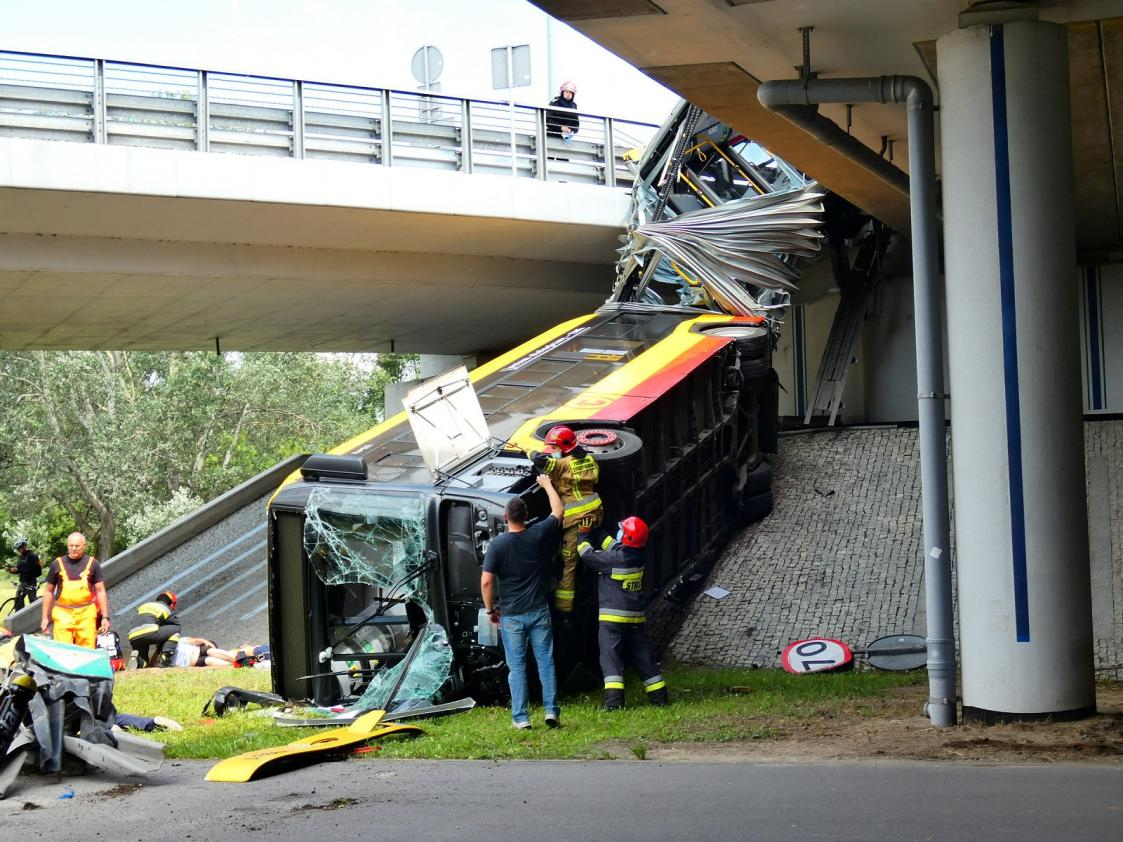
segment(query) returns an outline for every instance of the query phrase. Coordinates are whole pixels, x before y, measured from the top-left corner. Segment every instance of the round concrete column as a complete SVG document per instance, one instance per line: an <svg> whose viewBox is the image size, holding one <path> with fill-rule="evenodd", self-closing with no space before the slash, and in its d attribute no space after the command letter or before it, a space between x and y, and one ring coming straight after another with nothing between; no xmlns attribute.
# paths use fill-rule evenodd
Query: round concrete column
<svg viewBox="0 0 1123 842"><path fill-rule="evenodd" d="M1095 704L1083 437L1080 389L1068 67L1065 29L1055 24L1021 21L999 26L977 26L947 35L938 40L938 54L955 517L964 719L1026 719L1040 716L1075 717L1093 712Z"/></svg>

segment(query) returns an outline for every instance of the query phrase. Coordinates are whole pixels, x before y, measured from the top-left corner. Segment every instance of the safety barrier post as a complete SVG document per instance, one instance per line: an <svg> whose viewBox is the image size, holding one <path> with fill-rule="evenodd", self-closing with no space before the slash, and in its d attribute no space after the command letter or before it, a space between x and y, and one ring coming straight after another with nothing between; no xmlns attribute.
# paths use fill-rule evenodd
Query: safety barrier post
<svg viewBox="0 0 1123 842"><path fill-rule="evenodd" d="M106 143L107 138L106 125L106 112L104 66L104 59L95 59L95 74L92 106L93 112L93 135L92 139L94 143Z"/></svg>
<svg viewBox="0 0 1123 842"><path fill-rule="evenodd" d="M604 151L603 155L605 164L604 177L605 186L610 187L615 187L616 183L615 162L616 164L613 118L607 117L604 120Z"/></svg>
<svg viewBox="0 0 1123 842"><path fill-rule="evenodd" d="M391 91L383 89L381 93L382 120L381 125L381 163L385 166L391 166L393 159L393 132L391 108Z"/></svg>
<svg viewBox="0 0 1123 842"><path fill-rule="evenodd" d="M539 107L536 111L536 119L535 123L537 160L537 178L544 181L547 180L547 149L548 137L546 133L546 110Z"/></svg>
<svg viewBox="0 0 1123 842"><path fill-rule="evenodd" d="M207 70L198 70L196 112L196 146L198 152L209 152L209 103Z"/></svg>
<svg viewBox="0 0 1123 842"><path fill-rule="evenodd" d="M473 172L473 154L471 109L469 100L463 99L461 103L461 171L468 174Z"/></svg>
<svg viewBox="0 0 1123 842"><path fill-rule="evenodd" d="M303 82L299 80L293 80L293 102L291 115L292 129L292 157L299 159L304 158L304 119L303 96Z"/></svg>

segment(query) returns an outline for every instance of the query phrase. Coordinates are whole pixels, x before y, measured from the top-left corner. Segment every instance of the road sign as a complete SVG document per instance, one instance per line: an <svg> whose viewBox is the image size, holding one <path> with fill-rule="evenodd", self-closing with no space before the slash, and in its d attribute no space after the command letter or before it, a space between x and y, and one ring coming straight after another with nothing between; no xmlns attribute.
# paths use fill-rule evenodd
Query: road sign
<svg viewBox="0 0 1123 842"><path fill-rule="evenodd" d="M848 645L838 639L822 638L812 638L791 643L782 651L781 662L784 669L792 674L802 674L847 669L853 665L853 655Z"/></svg>
<svg viewBox="0 0 1123 842"><path fill-rule="evenodd" d="M869 664L879 669L894 671L905 671L925 667L927 659L927 647L925 638L917 635L893 635L880 638L870 643L865 651Z"/></svg>

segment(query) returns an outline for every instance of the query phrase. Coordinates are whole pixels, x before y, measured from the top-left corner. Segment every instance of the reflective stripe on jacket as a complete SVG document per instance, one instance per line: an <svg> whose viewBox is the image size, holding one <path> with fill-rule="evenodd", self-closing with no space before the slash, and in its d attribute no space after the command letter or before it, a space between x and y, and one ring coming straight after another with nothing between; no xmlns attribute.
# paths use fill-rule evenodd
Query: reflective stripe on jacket
<svg viewBox="0 0 1123 842"><path fill-rule="evenodd" d="M607 542L608 549L597 550L587 543L581 545L581 560L598 574L598 584L599 622L628 623L645 623L643 584L644 567L642 550L625 546L615 541Z"/></svg>
<svg viewBox="0 0 1123 842"><path fill-rule="evenodd" d="M156 632L168 624L179 628L178 618L174 616L169 606L158 600L144 603L137 608L138 619L145 621L131 629L128 633L128 639L133 640Z"/></svg>
<svg viewBox="0 0 1123 842"><path fill-rule="evenodd" d="M578 446L569 455L549 458L542 469L552 480L565 509L563 520L563 527L570 527L584 517L601 508L601 501L596 492L596 486L599 479L599 469L594 458Z"/></svg>

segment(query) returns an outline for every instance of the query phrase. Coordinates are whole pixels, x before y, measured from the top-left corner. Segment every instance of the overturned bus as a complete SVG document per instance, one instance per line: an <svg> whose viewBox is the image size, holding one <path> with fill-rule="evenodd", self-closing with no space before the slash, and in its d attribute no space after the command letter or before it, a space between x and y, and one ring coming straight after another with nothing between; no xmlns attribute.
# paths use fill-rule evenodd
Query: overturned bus
<svg viewBox="0 0 1123 842"><path fill-rule="evenodd" d="M482 701L502 699L507 691L504 655L481 615L480 570L489 541L504 528L503 507L513 494L526 499L532 522L549 512L545 494L535 482L528 452L542 449L548 429L565 422L598 462L606 525L635 513L650 525L643 590L648 598L681 593L691 574L711 563L733 529L771 511L770 469L762 455L776 450L778 381L771 365L779 290L794 283L801 263L817 253L822 193L790 169L686 104L668 122L639 167L636 212L613 294L597 312L567 321L469 373L445 375L426 400L327 453L313 456L273 496L268 509L268 593L274 691L287 698L371 708L380 672L416 655L421 629L432 638L420 658L417 698L472 696ZM558 640L559 678L582 659L595 670L596 583L579 578L570 639ZM456 407L457 393L474 395L465 412ZM483 415L472 418L474 396Z"/></svg>

